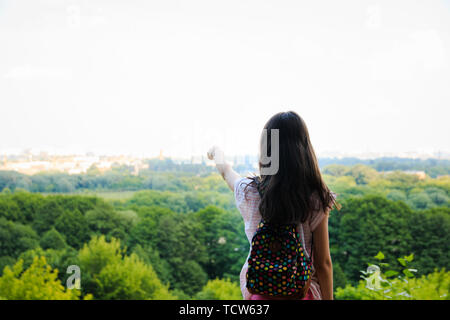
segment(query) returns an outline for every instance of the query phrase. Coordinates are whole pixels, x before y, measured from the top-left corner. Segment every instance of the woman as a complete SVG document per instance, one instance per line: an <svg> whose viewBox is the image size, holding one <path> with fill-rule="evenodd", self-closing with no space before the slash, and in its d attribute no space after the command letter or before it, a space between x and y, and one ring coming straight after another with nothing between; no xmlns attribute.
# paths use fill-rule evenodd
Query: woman
<svg viewBox="0 0 450 320"><path fill-rule="evenodd" d="M329 247L328 228L328 214L334 204L340 210L340 205L335 202L336 195L328 189L322 178L306 125L299 115L292 111L275 114L265 125L260 145L260 176L241 178L225 160L223 152L215 146L208 151L208 158L215 161L218 170L230 188L235 194L236 204L245 222L245 231L250 244L262 217L266 221L285 224L290 223L296 223L298 232L302 235L302 244L312 261L312 274L308 293L304 299L333 299L333 273ZM241 289L244 299L249 300L263 299L263 296L252 294L246 289L246 274L248 266L247 261L243 266L240 276ZM276 164L275 170L268 170ZM272 160L267 162L266 155Z"/></svg>

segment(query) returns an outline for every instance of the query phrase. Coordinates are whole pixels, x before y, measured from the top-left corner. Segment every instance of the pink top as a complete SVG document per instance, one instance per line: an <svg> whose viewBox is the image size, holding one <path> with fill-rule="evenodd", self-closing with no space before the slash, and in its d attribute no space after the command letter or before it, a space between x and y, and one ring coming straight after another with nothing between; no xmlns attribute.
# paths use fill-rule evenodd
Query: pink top
<svg viewBox="0 0 450 320"><path fill-rule="evenodd" d="M247 178L243 178L236 181L234 188L234 193L237 207L239 210L244 220L246 235L250 244L258 225L261 220L261 216L258 209L260 200L259 194L256 188L250 185L245 191L246 186L253 180ZM304 223L298 225L298 231L302 238L302 243L306 251L306 253L309 257L311 253L311 243L312 233L325 216L325 212L322 210L315 210L311 215L309 219ZM322 300L320 287L315 272L313 262L312 267L312 275L310 289L313 299L318 300ZM246 287L246 274L248 265L247 262L250 252L243 267L240 274L240 287L244 300L249 300L251 296ZM336 196L333 192L332 195L335 199Z"/></svg>

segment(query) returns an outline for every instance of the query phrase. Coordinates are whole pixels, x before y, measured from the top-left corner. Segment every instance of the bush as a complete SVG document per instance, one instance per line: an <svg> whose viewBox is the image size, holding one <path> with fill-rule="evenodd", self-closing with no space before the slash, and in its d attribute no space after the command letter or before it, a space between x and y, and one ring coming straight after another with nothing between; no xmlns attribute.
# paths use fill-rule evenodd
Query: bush
<svg viewBox="0 0 450 320"><path fill-rule="evenodd" d="M0 296L6 299L17 300L78 300L80 295L80 291L65 289L57 278L57 271L52 269L47 263L45 257L35 257L30 267L24 271L23 268L23 260L20 259L12 268L5 267L2 278L0 276Z"/></svg>
<svg viewBox="0 0 450 320"><path fill-rule="evenodd" d="M237 283L231 282L229 278L224 280L220 279L214 279L216 280L211 280L207 282L207 283L200 292L196 294L195 299L200 300L242 300L242 293Z"/></svg>
<svg viewBox="0 0 450 320"><path fill-rule="evenodd" d="M161 283L151 265L146 264L134 253L129 256L125 256L125 250L121 249L120 240L112 238L110 242L105 241L105 236L95 237L79 251L79 259L84 276L82 279L82 287L83 291L92 293L96 299L169 299L175 299L176 297L170 294L167 287Z"/></svg>
<svg viewBox="0 0 450 320"><path fill-rule="evenodd" d="M118 262L106 265L101 271L96 278L99 287L97 293L97 298L102 299L141 300L147 299L156 300L172 300L176 298L170 294L167 287L161 283L152 267L143 263L134 253L129 256L126 256Z"/></svg>
<svg viewBox="0 0 450 320"><path fill-rule="evenodd" d="M365 275L361 277L366 281L360 281L357 286L348 285L344 288L338 288L335 293L336 299L345 300L445 300L449 298L450 284L450 272L446 272L444 268L440 271L436 270L432 273L415 279L414 274L417 270L408 267L409 263L413 260L413 255L401 257L397 259L403 269L401 273L391 270L383 272L381 267L388 267L389 264L381 262L385 257L381 252L375 257L380 261L379 265L370 264L367 271L360 271Z"/></svg>

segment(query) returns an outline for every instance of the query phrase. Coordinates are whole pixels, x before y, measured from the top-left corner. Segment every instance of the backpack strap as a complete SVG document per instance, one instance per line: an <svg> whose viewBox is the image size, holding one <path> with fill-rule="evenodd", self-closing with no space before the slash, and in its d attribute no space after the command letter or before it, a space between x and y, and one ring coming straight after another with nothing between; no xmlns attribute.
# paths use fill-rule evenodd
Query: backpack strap
<svg viewBox="0 0 450 320"><path fill-rule="evenodd" d="M306 251L306 247L304 248L310 259L312 259L313 251L313 234L312 232L311 239L311 254L308 254L307 249ZM302 244L305 244L304 232L303 225L304 224L300 224L302 240Z"/></svg>

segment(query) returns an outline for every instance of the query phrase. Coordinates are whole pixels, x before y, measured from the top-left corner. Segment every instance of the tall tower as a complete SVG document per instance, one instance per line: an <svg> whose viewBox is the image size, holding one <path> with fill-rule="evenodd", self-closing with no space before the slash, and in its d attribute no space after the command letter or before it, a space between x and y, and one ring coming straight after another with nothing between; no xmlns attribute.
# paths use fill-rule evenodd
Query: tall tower
<svg viewBox="0 0 450 320"><path fill-rule="evenodd" d="M159 158L159 160L163 160L164 158L163 153L163 149L160 149Z"/></svg>

